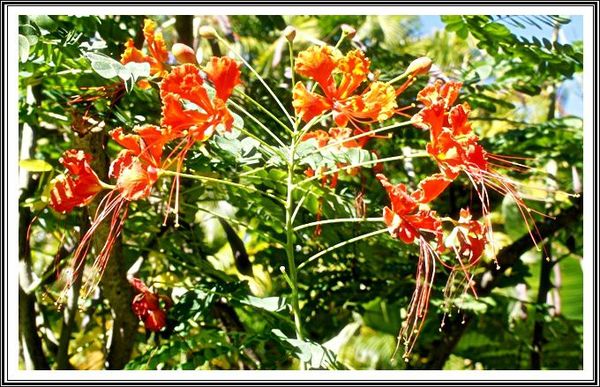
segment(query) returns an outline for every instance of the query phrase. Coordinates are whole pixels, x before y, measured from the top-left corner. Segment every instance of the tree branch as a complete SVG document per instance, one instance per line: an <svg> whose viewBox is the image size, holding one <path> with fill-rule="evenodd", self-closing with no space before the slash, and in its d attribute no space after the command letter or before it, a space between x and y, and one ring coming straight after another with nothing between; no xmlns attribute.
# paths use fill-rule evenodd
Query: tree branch
<svg viewBox="0 0 600 387"><path fill-rule="evenodd" d="M30 289L33 279L31 249L27 232L33 218L30 209L20 206L19 211L19 262L20 266L19 273L19 333L26 366L36 369L50 369L48 361L43 351L41 338L38 333L38 328L36 324L36 312L35 308L36 300L35 292L28 293L24 289ZM34 129L24 124L19 136L21 151L20 158L29 158L34 142ZM35 183L27 171L21 169L19 173L20 177L20 197L30 197L34 191ZM37 105L41 97L41 85L30 88L34 97L33 104Z"/></svg>
<svg viewBox="0 0 600 387"><path fill-rule="evenodd" d="M178 42L186 45L193 48L193 39L193 15L177 15L176 20L175 27L177 32L178 38Z"/></svg>
<svg viewBox="0 0 600 387"><path fill-rule="evenodd" d="M126 277L127 268L121 254L122 246L120 236L115 243L109 260L100 283L103 293L109 301L113 314L113 323L106 365L107 369L122 369L130 358L134 343L133 338L137 329L138 321L131 309L131 305L134 295L133 290ZM109 160L104 150L106 138L105 133L90 133L85 136L74 141L75 146L93 155L92 167L102 179L106 180L108 173ZM105 221L95 231L92 242L95 251L100 251L104 245L110 230L110 223ZM89 213L94 214L103 195L99 195L89 206Z"/></svg>

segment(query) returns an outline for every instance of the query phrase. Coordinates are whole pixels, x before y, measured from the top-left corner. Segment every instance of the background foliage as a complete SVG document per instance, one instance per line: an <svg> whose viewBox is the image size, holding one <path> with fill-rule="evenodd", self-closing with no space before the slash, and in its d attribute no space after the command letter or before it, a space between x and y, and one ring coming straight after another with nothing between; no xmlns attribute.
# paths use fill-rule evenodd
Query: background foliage
<svg viewBox="0 0 600 387"><path fill-rule="evenodd" d="M164 208L158 199L134 204L124 230L120 260L155 290L174 299L167 328L161 333L147 333L140 324L134 332L132 353L121 366L130 369L296 369L301 360L321 369L390 369L421 368L465 369L580 369L582 365L582 232L581 211L564 227L547 234L546 247L553 261L549 275L542 268L545 255L533 249L526 252L506 271L491 293L476 299L455 300L454 318L469 315L469 322L448 353L436 353L441 337L451 337L452 331L439 331L444 311L442 289L446 273L439 271L427 324L408 363L393 357L397 334L413 290L417 251L384 234L334 251L299 273L301 307L307 341L296 341L286 301L289 289L279 270L285 263L283 209L268 198L231 187L182 180L181 226L162 226ZM419 18L407 16L250 16L176 18L155 17L169 45L184 38L184 23L193 23L193 44L207 57L226 48L199 38L195 32L199 24L215 25L267 81L287 106L291 106L289 56L280 32L289 24L297 27L297 50L320 41L335 45L344 22L358 29L353 44L363 49L384 78L400 74L413 59L427 54L434 61L431 77L462 80L465 85L460 98L473 106L474 128L493 153L523 156L531 172L512 175L532 186L575 192L581 190L583 132L581 118L565 114L560 95L570 91L562 85L582 72L582 43L520 37L519 27L548 25L557 31L570 20L563 17L442 16L445 29L423 37ZM103 136L110 129L157 121L161 115L157 87L145 91L134 86L136 70L105 67L103 56L118 59L129 36L141 42L142 16L75 17L21 17L19 41L19 107L22 179L20 235L32 224L31 238L21 238L21 258L27 268L21 275L21 327L23 367L98 369L112 366L106 360L110 351L111 307L101 289L81 303L80 310L59 309L54 302L65 281L54 270L66 265L86 221L83 209L63 216L46 209L48 181L63 170L57 161L63 151L75 146L86 136ZM273 161L256 150L256 144L235 134L212 137L207 146L210 152L193 151L187 170L211 176L233 177ZM323 200L323 219L356 215L354 199L364 188L379 186L369 168L357 177L344 175L336 191L316 185L298 219L299 224L314 221L321 196ZM300 233L296 251L306 257L338 242L381 227L372 223L324 225L318 238L309 227ZM516 206L500 196L491 197L495 230L500 246L510 246L526 233ZM375 146L381 157L397 155L400 149L424 149L428 134L412 128L402 128ZM466 179L454 184L436 204L436 210L456 217L461 207L471 204L471 187ZM434 170L434 164L415 160L414 165L400 162L384 165L387 176L413 185ZM530 189L533 206L556 216L574 204L560 192L547 199L545 191ZM281 172L274 168L239 180L263 191L280 189ZM255 77L243 68L244 90L277 115L279 111ZM367 189L364 198L368 216L379 216L387 197L382 189ZM114 104L110 98L91 99L101 87L111 97L120 76L127 86ZM418 90L430 80L424 78L402 95L399 106L411 105ZM245 108L265 123L273 122L266 114L250 105ZM552 284L540 300L540 279L546 275ZM533 345L542 345L541 364L533 360ZM255 134L262 129L246 119L243 126ZM108 141L105 152L113 157L119 149ZM541 326L543 341L533 339L535 328ZM66 313L76 315L65 331ZM164 198L169 187L165 184L156 195ZM67 343L66 357L60 354L61 341ZM251 268L240 258L249 257Z"/></svg>

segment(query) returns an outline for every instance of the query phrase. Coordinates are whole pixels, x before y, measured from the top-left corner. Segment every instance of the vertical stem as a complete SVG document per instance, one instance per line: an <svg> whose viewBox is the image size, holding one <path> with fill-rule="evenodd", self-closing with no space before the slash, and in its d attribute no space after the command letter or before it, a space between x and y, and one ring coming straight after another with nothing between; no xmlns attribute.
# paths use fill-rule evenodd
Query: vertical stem
<svg viewBox="0 0 600 387"><path fill-rule="evenodd" d="M303 340L302 325L299 302L297 275L297 270L294 252L294 239L293 220L294 204L293 199L294 185L293 181L294 165L295 139L292 139L289 151L287 177L287 191L285 208L286 210L286 253L288 261L289 275L291 282L291 303L295 326L297 340ZM305 364L301 361L301 369L305 370Z"/></svg>
<svg viewBox="0 0 600 387"><path fill-rule="evenodd" d="M294 320L296 335L297 340L303 340L302 323L299 302L297 270L294 251L294 228L293 224L295 215L295 208L293 197L295 186L293 181L295 165L295 154L297 142L301 140L298 137L298 131L300 123L299 116L292 120L288 114L288 117L293 124L293 131L291 141L289 148L287 167L287 191L285 208L286 210L286 253L288 261L289 275L289 281L291 289L291 303ZM294 82L294 66L293 43L288 41L292 79L292 85ZM300 361L300 370L306 370L306 364L302 361Z"/></svg>
<svg viewBox="0 0 600 387"><path fill-rule="evenodd" d="M290 66L291 80L292 84L291 85L291 89L293 89L295 85L295 81L294 64L294 58L293 43L290 41L288 41L288 45L290 60Z"/></svg>

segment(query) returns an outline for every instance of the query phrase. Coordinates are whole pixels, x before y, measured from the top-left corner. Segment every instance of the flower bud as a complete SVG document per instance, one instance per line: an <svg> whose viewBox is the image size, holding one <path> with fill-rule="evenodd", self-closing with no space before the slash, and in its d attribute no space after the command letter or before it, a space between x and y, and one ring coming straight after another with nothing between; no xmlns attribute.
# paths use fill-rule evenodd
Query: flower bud
<svg viewBox="0 0 600 387"><path fill-rule="evenodd" d="M416 76L426 74L428 73L432 65L432 60L429 58L424 56L416 59L412 61L406 70L405 74Z"/></svg>
<svg viewBox="0 0 600 387"><path fill-rule="evenodd" d="M214 39L218 36L216 31L213 27L204 25L206 26L201 26L199 29L199 34L202 38L209 39Z"/></svg>
<svg viewBox="0 0 600 387"><path fill-rule="evenodd" d="M341 26L342 34L350 39L353 39L356 34L356 29L353 27L347 24L342 24Z"/></svg>
<svg viewBox="0 0 600 387"><path fill-rule="evenodd" d="M296 35L296 29L292 26L288 26L283 30L282 35L290 42L291 42L295 39Z"/></svg>
<svg viewBox="0 0 600 387"><path fill-rule="evenodd" d="M172 53L176 59L180 64L184 64L188 63L195 64L196 62L196 55L193 49L185 44L179 43L175 43L172 47Z"/></svg>

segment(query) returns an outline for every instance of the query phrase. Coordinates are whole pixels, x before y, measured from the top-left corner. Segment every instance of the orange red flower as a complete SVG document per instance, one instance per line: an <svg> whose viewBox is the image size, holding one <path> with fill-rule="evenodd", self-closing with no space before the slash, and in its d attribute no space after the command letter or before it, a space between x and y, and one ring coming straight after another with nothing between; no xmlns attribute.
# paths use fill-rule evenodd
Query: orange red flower
<svg viewBox="0 0 600 387"><path fill-rule="evenodd" d="M50 207L59 212L69 212L75 207L87 206L99 192L103 190L102 183L90 165L92 156L80 150L71 149L64 152L59 161L67 170L67 175L60 175L53 180L52 187L50 193Z"/></svg>
<svg viewBox="0 0 600 387"><path fill-rule="evenodd" d="M215 94L211 96L198 68L191 64L186 64L172 68L171 72L162 80L160 87L160 93L162 100L162 116L161 125L166 128L175 137L183 137L183 141L176 147L182 147L172 159L176 164L176 171L181 172L184 160L189 150L197 141L203 142L209 139L215 131L220 130L230 131L233 125L233 117L226 106L226 102L235 87L240 84L240 71L237 63L229 57L212 57L204 69L207 79L213 84ZM178 208L179 174L174 179L170 195L169 202L175 197L175 223L178 223Z"/></svg>
<svg viewBox="0 0 600 387"><path fill-rule="evenodd" d="M445 241L445 246L454 250L455 254L463 269L477 263L483 254L487 240L486 236L487 232L484 224L478 221L473 219L468 208L460 210L460 218L455 227Z"/></svg>
<svg viewBox="0 0 600 387"><path fill-rule="evenodd" d="M511 165L515 163L500 156L487 153L479 143L478 137L474 134L468 119L470 108L467 103L453 105L458 97L462 83L452 81L444 83L439 80L432 85L427 86L418 94L417 99L425 106L412 118L415 126L428 130L430 134L430 141L427 145L427 152L434 158L443 174L448 178L453 180L462 172L469 178L475 189L482 206L484 218L490 213L487 186L503 195L511 197L516 203L524 219L534 243L536 239L531 230L530 225L534 223L529 210L518 191L516 182L496 171L493 167L491 160L499 161L505 164L500 166ZM488 239L492 241L491 232L491 223L487 219L486 229L490 234Z"/></svg>
<svg viewBox="0 0 600 387"><path fill-rule="evenodd" d="M444 84L438 80L434 85L428 86L421 91L416 98L426 106L412 119L416 126L430 131L430 142L427 146L427 152L435 159L443 173L450 179L455 179L461 171L473 174L477 174L488 169L486 152L478 143L478 138L473 132L468 119L470 108L468 104L464 103L460 105L452 106L457 97L460 90L461 84L457 82L448 82Z"/></svg>
<svg viewBox="0 0 600 387"><path fill-rule="evenodd" d="M122 197L128 201L137 200L148 197L154 184L158 177L158 171L161 167L163 149L164 145L175 137L165 129L150 125L134 128L135 134L124 134L122 127L111 131L112 138L124 148L112 163L109 172L110 177L117 179L116 188Z"/></svg>
<svg viewBox="0 0 600 387"><path fill-rule="evenodd" d="M385 175L379 173L376 177L387 191L391 203L391 207L384 207L383 217L386 224L391 235L400 239L405 243L410 244L423 237L432 235L436 237L442 234L441 224L434 211L419 209L420 200L432 200L442 192L441 186L446 182L438 184L431 182L421 185L419 190L412 194L408 193L405 185L401 183L396 185L391 184Z"/></svg>
<svg viewBox="0 0 600 387"><path fill-rule="evenodd" d="M163 104L162 113L163 111L162 125L169 128L173 133L181 133L186 132L195 141L205 141L212 135L217 128L221 127L226 130L230 130L233 123L233 118L226 106L226 101L229 97L234 87L240 83L240 72L237 64L232 58L224 57L222 58L212 58L205 69L208 78L215 88L216 95L211 98L198 68L190 63L175 67L161 82L161 96Z"/></svg>
<svg viewBox="0 0 600 387"><path fill-rule="evenodd" d="M161 330L166 326L167 318L167 311L172 305L171 299L167 296L163 295L159 295L153 292L138 278L130 278L129 281L136 291L137 293L132 302L132 310L138 319L144 322L145 328L150 331L157 332ZM160 303L162 299L165 305L163 309Z"/></svg>
<svg viewBox="0 0 600 387"><path fill-rule="evenodd" d="M380 122L393 116L396 111L396 92L391 85L381 82L372 82L362 91L358 93L358 89L367 79L370 65L370 61L361 50L353 50L343 56L336 50L328 46L313 47L300 52L296 60L295 71L299 74L314 80L320 87L322 95L309 90L302 82L298 82L294 85L293 94L293 104L296 114L306 122L326 111L333 110L335 123L339 126L344 127L351 121L354 125L376 122ZM340 81L335 82L338 76Z"/></svg>
<svg viewBox="0 0 600 387"><path fill-rule="evenodd" d="M145 19L144 22L143 32L147 48L149 55L144 54L143 52L135 47L133 39L130 38L125 44L125 50L121 57L121 63L126 64L130 62L141 63L150 63L150 75L155 75L162 78L167 72L168 51L162 33L156 31L157 23L149 19Z"/></svg>

